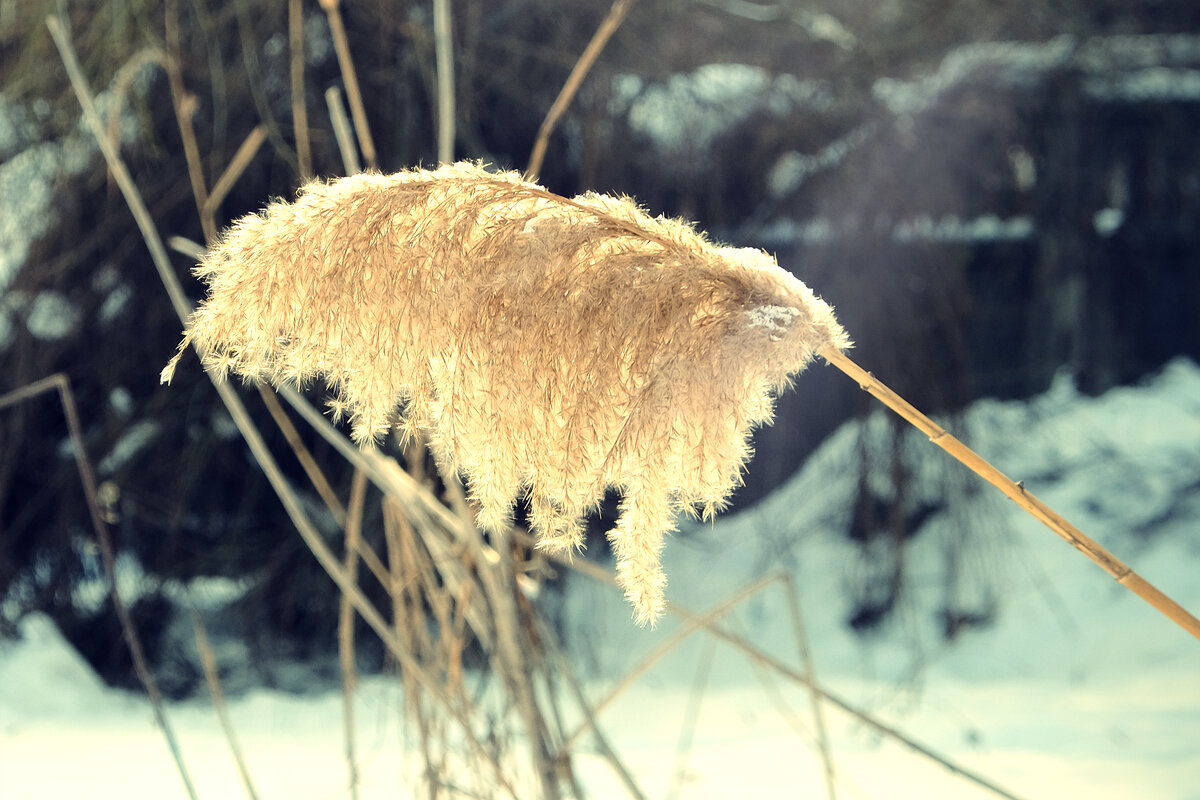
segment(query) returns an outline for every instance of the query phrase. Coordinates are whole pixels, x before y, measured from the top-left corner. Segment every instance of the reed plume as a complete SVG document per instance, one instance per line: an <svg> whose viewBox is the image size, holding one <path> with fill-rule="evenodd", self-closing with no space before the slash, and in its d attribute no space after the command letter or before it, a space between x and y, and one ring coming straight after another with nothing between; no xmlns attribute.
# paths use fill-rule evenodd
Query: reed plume
<svg viewBox="0 0 1200 800"><path fill-rule="evenodd" d="M397 424L405 435L423 431L441 468L463 474L484 528L498 531L510 524L516 499L528 496L531 527L546 550L573 550L582 542L582 521L612 486L624 495L611 537L620 583L641 624L658 619L664 607L663 540L681 510L711 515L739 482L753 426L771 421L774 395L822 349L850 346L830 307L761 251L716 246L685 222L650 216L628 199L587 193L574 199L558 197L513 173L491 173L476 164L458 163L437 169L357 176L305 185L294 202L278 202L235 223L195 268L209 294L189 320L179 352L161 373L168 383L188 343L196 347L205 366L218 374L293 384L323 379L332 392L331 411L349 417L354 438L365 446Z"/></svg>

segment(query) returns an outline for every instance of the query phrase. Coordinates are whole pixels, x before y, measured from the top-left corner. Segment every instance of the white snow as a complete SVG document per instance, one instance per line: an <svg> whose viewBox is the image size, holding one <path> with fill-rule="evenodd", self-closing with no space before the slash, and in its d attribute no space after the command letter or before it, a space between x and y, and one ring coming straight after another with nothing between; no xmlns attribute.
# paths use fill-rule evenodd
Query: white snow
<svg viewBox="0 0 1200 800"><path fill-rule="evenodd" d="M701 66L693 72L671 75L665 82L646 85L638 76L616 75L612 82L613 99L609 107L614 114L627 113L631 128L651 139L659 150L670 153L697 156L706 152L716 138L757 112L783 115L796 108L827 110L835 102L832 86L826 81L802 80L786 74L773 77L761 68L743 64L715 63Z"/></svg>
<svg viewBox="0 0 1200 800"><path fill-rule="evenodd" d="M791 307L775 305L765 305L756 307L746 312L749 327L761 327L766 329L773 341L777 341L786 333L787 327L800 313L798 309Z"/></svg>
<svg viewBox="0 0 1200 800"><path fill-rule="evenodd" d="M893 236L898 241L976 242L1022 240L1032 238L1034 231L1034 221L1029 216L1017 216L1005 219L992 214L986 214L972 219L964 220L955 215L946 215L936 219L922 214L911 219L897 222L893 230Z"/></svg>
<svg viewBox="0 0 1200 800"><path fill-rule="evenodd" d="M45 341L55 341L66 337L76 327L80 315L78 310L62 295L57 292L47 290L39 293L34 297L26 321L26 327L35 338Z"/></svg>
<svg viewBox="0 0 1200 800"><path fill-rule="evenodd" d="M159 434L161 427L156 421L146 419L137 421L131 424L97 465L97 470L100 475L110 475L127 464L134 457L153 441Z"/></svg>
<svg viewBox="0 0 1200 800"><path fill-rule="evenodd" d="M819 682L842 700L1021 798L1197 800L1200 790L1200 645L1035 521L989 489L955 511L934 515L911 544L909 595L892 627L863 639L847 631L846 577L860 567L858 548L835 531L855 482L853 463L860 433L872 448L886 445L885 410L861 425L846 425L830 438L795 477L756 507L675 538L665 550L670 600L701 611L763 575L785 568L794 578ZM1194 613L1200 604L1200 367L1179 359L1141 386L1116 389L1096 398L1080 397L1065 374L1047 393L1027 403L979 401L952 428L985 456ZM648 798L826 797L807 691L722 642L694 633L604 709L597 719ZM144 699L103 687L44 617L32 614L22 623L23 640L0 642L0 795L7 797L182 798L181 783ZM339 696L330 692L301 697L258 690L233 700L230 712L260 798L347 798ZM825 703L839 798L892 800L996 796ZM571 647L596 702L618 677L678 629L674 620L648 631L633 626L623 599L611 588L577 576L565 596ZM393 681L365 680L357 696L363 799L415 797L413 742L401 726L401 696ZM940 590L939 555L947 537L962 535L964 520L983 531L974 551L996 590L1000 613L994 624L945 644L929 611ZM197 700L170 704L169 714L201 799L245 796L210 704ZM743 602L725 619L729 629L791 668L801 669L782 584L775 582ZM933 493L954 463L916 434L903 445L913 464L915 493ZM588 748L585 735L575 765L593 798L627 796L605 761Z"/></svg>

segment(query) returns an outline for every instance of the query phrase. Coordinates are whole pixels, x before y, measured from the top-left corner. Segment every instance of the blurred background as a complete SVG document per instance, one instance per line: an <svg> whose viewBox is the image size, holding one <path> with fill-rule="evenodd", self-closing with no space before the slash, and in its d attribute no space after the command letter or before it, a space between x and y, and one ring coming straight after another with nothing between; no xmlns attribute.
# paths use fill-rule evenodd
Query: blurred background
<svg viewBox="0 0 1200 800"><path fill-rule="evenodd" d="M764 248L832 304L855 341L854 358L924 411L950 421L977 399L1023 400L1041 394L1065 373L1085 397L1143 381L1176 357L1200 358L1200 5L1190 0L638 0L595 64L550 139L540 180L561 195L591 190L632 195L653 213L688 218L720 242ZM157 382L181 332L137 228L83 119L43 20L53 12L65 19L107 125L162 234L203 242L179 119L191 119L199 165L212 184L257 125L266 137L214 215L218 227L298 189L305 170L324 177L345 174L323 93L344 84L329 19L319 3L304 1L298 23L280 2L0 0L0 395L56 373L68 375L122 572L139 582L131 612L166 695L192 696L205 680L169 587L201 579L227 579L240 587L221 608L214 635L245 643L245 657L224 666L231 686L288 686L295 666L334 676L339 593L298 537L194 360L169 388ZM90 665L111 685L137 686L112 607L92 590L104 574L57 394L45 393L0 408L0 633L12 634L32 610L47 614ZM970 481L948 478L938 500L908 488L918 470L900 440L898 423L887 422L879 440L837 468L853 489L828 523L859 553L841 602L813 612L863 637L893 624L900 606L934 621L946 640L995 621L1000 593L980 542L1000 523L977 518L918 561L905 555L926 518L978 490ZM610 5L590 0L453 0L454 156L523 171L544 117ZM430 3L355 0L340 7L380 171L437 163L437 65ZM730 513L752 508L788 480L838 427L875 409L874 402L841 374L815 365L779 400L776 424L755 434L756 453ZM339 495L347 497L353 468L306 428L300 434ZM294 459L280 457L283 467L332 537L338 530ZM298 144L291 64L301 44L307 144ZM290 452L257 396L242 390L273 451ZM173 261L193 301L201 297L188 256ZM585 558L605 561L604 519L598 519ZM381 529L379 504L367 504L365 535ZM945 590L919 596L905 590L916 580Z"/></svg>

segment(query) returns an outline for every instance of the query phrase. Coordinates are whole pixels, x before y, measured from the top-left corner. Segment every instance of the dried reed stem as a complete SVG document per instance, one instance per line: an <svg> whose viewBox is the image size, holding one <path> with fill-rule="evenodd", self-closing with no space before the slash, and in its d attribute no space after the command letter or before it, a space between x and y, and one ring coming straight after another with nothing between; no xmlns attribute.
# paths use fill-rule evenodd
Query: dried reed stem
<svg viewBox="0 0 1200 800"><path fill-rule="evenodd" d="M357 149L354 145L354 134L343 105L341 92L335 85L327 89L325 93L326 102L338 146L347 174L353 175L361 172L361 165Z"/></svg>
<svg viewBox="0 0 1200 800"><path fill-rule="evenodd" d="M780 574L772 574L758 579L740 588L701 614L691 616L668 637L662 639L656 647L622 676L601 699L592 704L593 713L598 715L622 693L631 686L654 665L695 632L712 624L735 607L780 579ZM566 739L565 747L572 748L589 725L585 719ZM608 573L598 568L607 577ZM585 573L590 570L582 569Z"/></svg>
<svg viewBox="0 0 1200 800"><path fill-rule="evenodd" d="M476 756L488 767L496 784L510 794L515 793L498 763L473 736L471 720L442 690L439 684L401 645L383 618L353 581L349 580L337 559L306 515L302 505L274 459L238 396L226 382L218 381L213 384L256 460L309 549L341 591L349 595L356 609L392 654L427 692L461 725ZM57 18L52 15L47 18L47 25L55 42L86 120L139 228L173 306L182 320L187 318L191 308L172 269L165 248L144 202L123 161L107 139L104 127L72 46Z"/></svg>
<svg viewBox="0 0 1200 800"><path fill-rule="evenodd" d="M629 769L619 757L600 728L595 716L595 711L586 696L583 688L573 666L564 652L557 634L540 616L536 621L540 635L557 674L564 678L584 718L581 728L590 730L600 752L608 762L634 800L644 800L645 796ZM568 758L573 749L567 741L560 746L559 762Z"/></svg>
<svg viewBox="0 0 1200 800"><path fill-rule="evenodd" d="M1080 531L1025 489L1023 483L1014 482L1000 471L835 348L826 348L819 353L828 362L852 378L866 391L878 399L927 436L935 444L997 488L1022 508L1105 570L1121 584L1136 594L1196 638L1200 640L1200 620L1135 572L1106 549Z"/></svg>
<svg viewBox="0 0 1200 800"><path fill-rule="evenodd" d="M227 166L218 178L199 211L202 218L207 217L208 221L205 226L206 235L212 241L210 230L216 232L215 215L218 208L247 167L267 138L267 128L262 124L255 126L243 141Z"/></svg>
<svg viewBox="0 0 1200 800"><path fill-rule="evenodd" d="M528 180L537 180L542 167L549 139L599 55L611 37L623 22L635 0L614 0L607 15L580 56L539 128L525 174Z"/></svg>
<svg viewBox="0 0 1200 800"><path fill-rule="evenodd" d="M252 800L257 800L257 794L245 759L228 712L216 662L202 619L199 614L193 611L192 618L196 642L206 680L221 727L240 775L248 797Z"/></svg>
<svg viewBox="0 0 1200 800"><path fill-rule="evenodd" d="M197 209L204 209L209 201L199 150L192 123L197 105L196 97L187 91L182 78L182 57L177 3L173 0L167 0L164 6L164 22L167 51L166 66L173 107L184 147L185 159ZM217 229L213 219L202 214L201 221L206 240L212 241L216 237Z"/></svg>
<svg viewBox="0 0 1200 800"><path fill-rule="evenodd" d="M197 794L183 759L182 752L166 714L164 699L147 661L131 615L119 593L116 572L116 556L110 533L98 503L95 475L85 449L82 428L68 377L62 373L57 373L0 396L0 409L50 391L57 391L60 405L67 423L69 435L91 522L101 556L109 586L109 595L131 657L134 671L145 690L188 795L193 800L197 800ZM57 38L62 33L56 19L52 17L51 33Z"/></svg>
<svg viewBox="0 0 1200 800"><path fill-rule="evenodd" d="M721 626L717 619L708 619L709 614L699 614L675 603L668 603L665 611L686 621L694 620L709 633L740 651L753 661L770 669L798 684L809 688L824 700L883 736L899 743L969 781L1007 800L1022 800L1018 797L973 771L961 766L870 714L815 683L811 677L780 661L745 639ZM601 583L618 586L617 575L587 560L565 558L551 553L550 558L560 564Z"/></svg>
<svg viewBox="0 0 1200 800"><path fill-rule="evenodd" d="M291 93L294 134L297 153L299 177L303 180L309 180L312 176L312 161L307 112L304 70L304 45L302 0L289 0L288 11Z"/></svg>
<svg viewBox="0 0 1200 800"><path fill-rule="evenodd" d="M782 579L787 607L798 649L802 671L811 683L810 688L811 707L816 730L818 747L823 766L827 792L829 800L837 800L836 777L831 747L823 713L821 695L811 688L816 685L816 674L799 601L797 588L791 574L784 572Z"/></svg>
<svg viewBox="0 0 1200 800"><path fill-rule="evenodd" d="M322 8L327 15L341 72L350 104L351 112L363 157L367 168L372 170L377 169L377 158L355 69L351 55L349 42L340 12L340 0L319 0Z"/></svg>
<svg viewBox="0 0 1200 800"><path fill-rule="evenodd" d="M258 389L261 397L270 414L297 458L313 486L326 505L336 522L341 526L347 525L347 512L330 483L305 444L283 408L276 395L269 387L259 384Z"/></svg>
<svg viewBox="0 0 1200 800"><path fill-rule="evenodd" d="M343 593L339 608L338 641L339 658L343 677L343 716L346 756L349 779L349 788L352 800L357 800L359 779L356 759L354 713L354 694L357 681L355 661L354 608L348 597ZM362 537L362 521L367 483L365 475L361 470L355 470L352 481L348 513L345 528L345 548L343 568L349 580L357 581L358 552Z"/></svg>
<svg viewBox="0 0 1200 800"><path fill-rule="evenodd" d="M440 163L450 163L454 160L455 126L455 87L452 30L449 0L433 0L433 18L437 72L437 156Z"/></svg>
<svg viewBox="0 0 1200 800"><path fill-rule="evenodd" d="M671 777L665 797L669 800L676 800L680 795L687 778L687 762L692 746L702 704L716 650L716 641L708 638L703 645L703 650L696 667L696 671L684 714L674 760L670 773Z"/></svg>

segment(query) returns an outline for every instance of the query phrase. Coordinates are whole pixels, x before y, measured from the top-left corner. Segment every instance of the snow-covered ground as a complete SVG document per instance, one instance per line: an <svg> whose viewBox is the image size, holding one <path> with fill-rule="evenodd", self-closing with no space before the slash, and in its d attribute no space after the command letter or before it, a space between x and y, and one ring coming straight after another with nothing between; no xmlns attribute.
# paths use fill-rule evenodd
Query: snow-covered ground
<svg viewBox="0 0 1200 800"><path fill-rule="evenodd" d="M911 545L909 591L895 626L862 640L845 630L847 576L861 565L855 547L830 530L852 489L858 428L849 425L831 437L794 479L755 508L674 539L666 552L670 599L696 611L708 608L760 576L786 567L794 579L818 679L831 694L1018 798L1200 799L1200 645L1011 503L988 490L963 509L932 516ZM1029 403L978 402L961 422L976 449L1190 610L1200 612L1200 368L1181 359L1142 386L1114 390L1098 398L1080 398L1065 379ZM808 691L706 634L693 634L600 712L598 721L648 798L827 797ZM0 798L183 798L178 774L144 699L103 687L45 618L30 617L18 642L0 642ZM231 702L231 715L260 798L347 798L339 695L292 696L256 690ZM996 794L827 703L823 705L839 798L985 798ZM572 648L598 701L621 673L679 630L674 620L646 632L629 623L629 610L612 589L579 577L567 593ZM363 799L409 796L403 777L415 775L395 684L376 678L363 683L357 698ZM983 520L972 566L993 585L999 613L994 624L944 645L929 611L942 590L941 555L966 520ZM199 700L170 705L169 714L200 798L245 796L212 708ZM749 642L795 670L801 662L782 583L774 582L738 606L725 621ZM594 798L628 796L607 763L589 750L586 736L575 763ZM939 450L914 437L915 492L935 492L954 465ZM881 416L866 423L869 440L884 432Z"/></svg>

